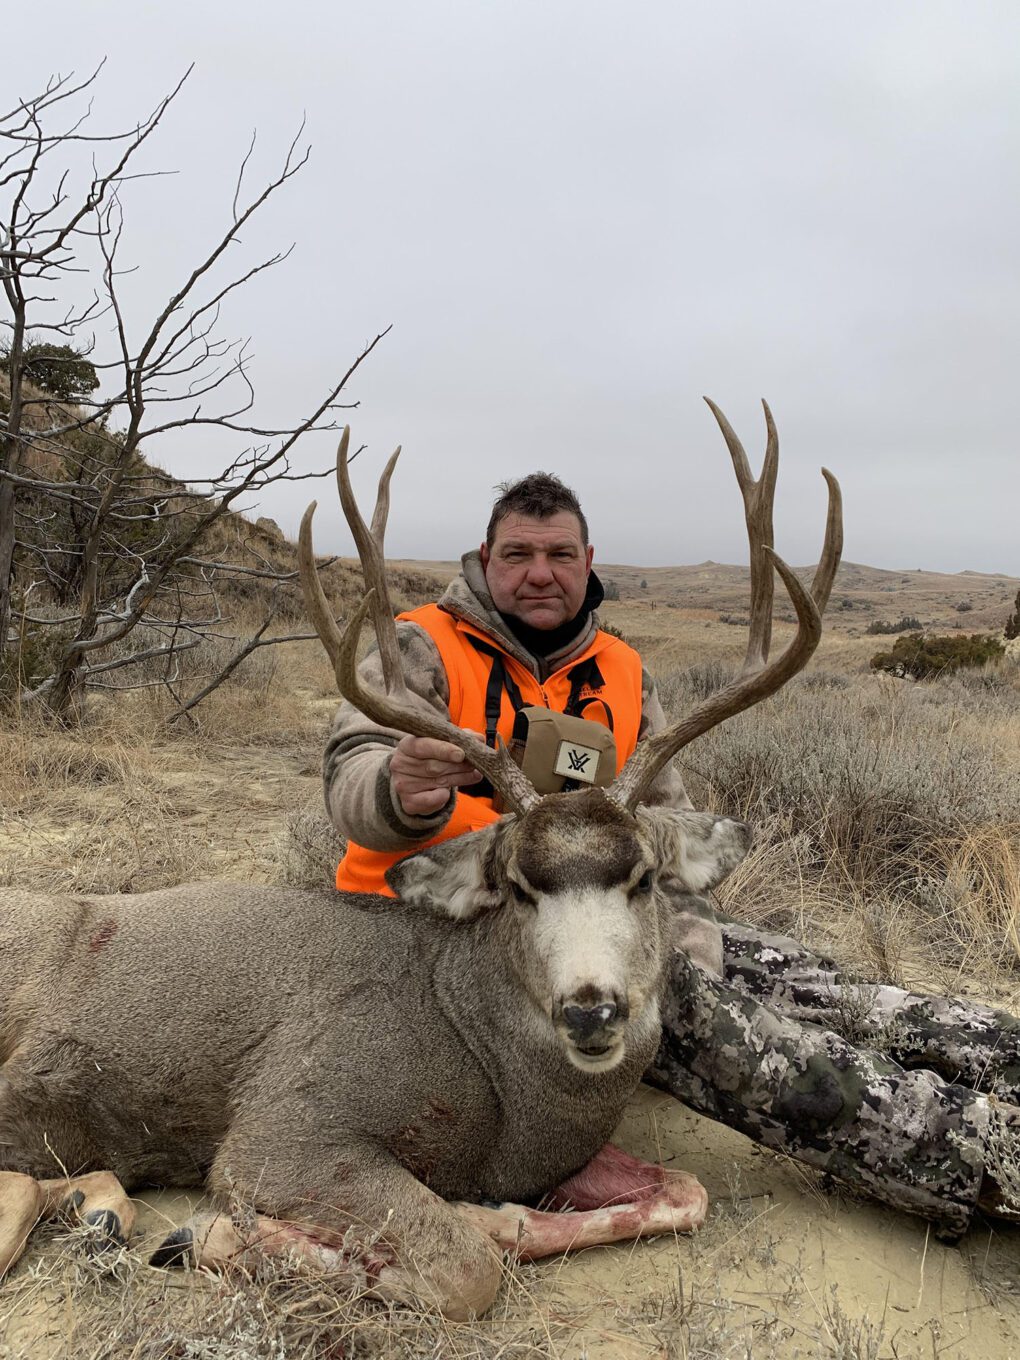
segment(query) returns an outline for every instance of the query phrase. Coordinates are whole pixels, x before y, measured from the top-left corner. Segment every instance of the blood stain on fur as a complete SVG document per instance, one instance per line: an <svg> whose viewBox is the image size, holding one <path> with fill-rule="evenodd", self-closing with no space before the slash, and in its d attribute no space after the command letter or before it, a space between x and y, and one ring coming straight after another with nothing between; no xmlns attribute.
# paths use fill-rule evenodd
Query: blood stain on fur
<svg viewBox="0 0 1020 1360"><path fill-rule="evenodd" d="M112 918L107 918L99 926L89 939L88 947L89 953L97 953L109 944L116 934L118 929L118 923Z"/></svg>

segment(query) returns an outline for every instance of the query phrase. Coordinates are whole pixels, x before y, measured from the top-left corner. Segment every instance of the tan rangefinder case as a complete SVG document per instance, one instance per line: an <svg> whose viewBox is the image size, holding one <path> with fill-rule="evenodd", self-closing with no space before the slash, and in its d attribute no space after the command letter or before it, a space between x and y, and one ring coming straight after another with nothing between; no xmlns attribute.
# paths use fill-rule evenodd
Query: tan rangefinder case
<svg viewBox="0 0 1020 1360"><path fill-rule="evenodd" d="M539 794L560 792L568 781L583 785L609 786L616 774L616 747L613 733L601 723L563 714L540 706L528 706L519 711L528 724L521 768Z"/></svg>

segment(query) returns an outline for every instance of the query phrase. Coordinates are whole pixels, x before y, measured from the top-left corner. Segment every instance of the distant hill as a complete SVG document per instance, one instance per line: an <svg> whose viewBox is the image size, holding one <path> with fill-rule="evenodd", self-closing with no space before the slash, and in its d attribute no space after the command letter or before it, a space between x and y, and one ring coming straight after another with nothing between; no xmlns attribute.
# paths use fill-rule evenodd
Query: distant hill
<svg viewBox="0 0 1020 1360"><path fill-rule="evenodd" d="M917 570L899 571L842 561L838 571L827 613L829 626L852 633L864 632L872 620L893 622L905 616L914 616L929 630L1001 631L1020 586L1020 577L974 572L946 573ZM646 602L665 607L716 614L742 615L748 610L749 568L708 561L693 565L661 567L595 563L600 578L617 586L621 602ZM426 571L446 581L459 570L459 561L434 562L402 560L391 565L405 571ZM792 606L781 583L777 581L777 614L792 616ZM800 580L811 582L814 566L796 568Z"/></svg>
<svg viewBox="0 0 1020 1360"><path fill-rule="evenodd" d="M968 570L956 573L891 570L845 561L841 562L828 611L829 625L853 633L865 632L871 620L892 621L913 615L929 630L1000 631L1020 587L1020 578ZM692 565L664 567L596 563L600 577L615 584L621 602L643 602L663 607L713 614L740 615L747 611L749 578L748 567L707 561ZM229 512L210 532L195 556L297 574L296 545L286 538L272 519ZM394 607L402 610L436 597L459 568L459 561L391 560L388 564ZM225 605L265 613L274 584L255 574L217 578L218 593ZM327 569L323 580L338 615L346 612L364 593L359 567L355 559L343 558ZM133 470L147 498L184 487L180 481L140 456ZM69 476L66 459L37 447L29 454L28 471L47 481ZM277 610L282 616L299 617L304 609L296 578L276 591ZM792 617L792 607L778 581L776 615ZM804 582L812 580L814 567L796 569ZM39 497L40 524L46 524L44 499ZM49 419L40 412L29 417L29 425ZM6 390L0 374L0 406Z"/></svg>

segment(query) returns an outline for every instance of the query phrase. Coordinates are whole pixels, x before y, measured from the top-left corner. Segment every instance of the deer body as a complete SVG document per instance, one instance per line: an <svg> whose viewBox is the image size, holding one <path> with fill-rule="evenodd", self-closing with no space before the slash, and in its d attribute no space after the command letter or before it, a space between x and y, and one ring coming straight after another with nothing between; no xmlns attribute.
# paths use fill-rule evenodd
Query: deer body
<svg viewBox="0 0 1020 1360"><path fill-rule="evenodd" d="M7 891L0 900L0 1031L4 1064L0 1087L0 1165L43 1178L60 1169L113 1171L128 1189L147 1184L201 1184L226 1191L231 1179L258 1185L268 1149L290 1148L291 1209L314 1189L327 1190L328 1166L364 1144L387 1152L445 1199L529 1201L584 1165L606 1142L658 1041L653 1024L613 1071L590 1075L574 1068L549 1029L530 1014L506 960L514 944L509 918L490 915L470 923L443 921L386 899L242 885L190 885L141 895L68 901Z"/></svg>
<svg viewBox="0 0 1020 1360"><path fill-rule="evenodd" d="M700 884L721 877L745 852L750 835L744 824L687 810L635 817L593 791L550 796L522 820L508 820L404 860L394 880L400 899L256 886L201 884L131 896L62 899L8 890L0 900L0 1274L16 1256L34 1219L70 1196L91 1194L98 1220L123 1237L130 1208L121 1189L153 1184L204 1184L224 1208L239 1200L262 1215L259 1241L296 1247L322 1264L346 1262L348 1229L382 1235L365 1282L390 1298L427 1297L457 1316L487 1308L499 1281L498 1246L535 1257L568 1245L695 1227L706 1211L705 1193L692 1177L610 1159L611 1198L647 1201L574 1215L580 1223L515 1207L552 1191L600 1153L655 1051L669 943L670 894L652 885L652 864ZM221 1214L195 1247L195 1228L186 1229L191 1259L220 1265L246 1246ZM589 1193L581 1183L564 1197L572 1205ZM539 886L555 870L554 891Z"/></svg>

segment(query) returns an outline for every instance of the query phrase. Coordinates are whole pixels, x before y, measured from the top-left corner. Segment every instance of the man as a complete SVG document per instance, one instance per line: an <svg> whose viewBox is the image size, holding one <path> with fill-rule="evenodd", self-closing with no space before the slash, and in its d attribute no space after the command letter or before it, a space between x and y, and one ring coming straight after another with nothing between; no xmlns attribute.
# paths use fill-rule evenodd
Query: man
<svg viewBox="0 0 1020 1360"><path fill-rule="evenodd" d="M586 523L575 496L554 477L536 473L506 491L494 508L484 544L463 558L463 570L439 603L403 616L397 627L404 672L411 691L461 726L487 734L490 746L501 723L510 741L516 711L530 703L597 718L613 729L620 766L642 736L666 723L653 683L633 649L599 629L596 611L604 596L601 584L591 569L593 554ZM352 844L338 872L337 886L344 890L389 892L382 875L397 856L489 823L499 815L480 777L454 745L430 738L386 734L346 703L339 711L326 752L324 772L330 816ZM669 766L660 777L649 801L691 807L678 772ZM374 653L363 663L365 678L382 688L381 668ZM614 697L610 712L600 696L607 686Z"/></svg>
<svg viewBox="0 0 1020 1360"><path fill-rule="evenodd" d="M677 904L677 944L660 1052L647 1077L685 1102L776 1149L840 1176L886 1202L933 1219L944 1237L959 1237L977 1206L1008 1213L1020 1122L1020 1022L1002 1013L959 1001L917 997L891 987L853 987L853 1007L845 1005L849 985L832 965L786 937L768 936L719 915L706 900L687 895ZM402 616L397 629L404 674L411 692L464 727L521 744L520 709L532 704L602 723L612 729L621 768L641 737L666 725L655 687L633 649L599 629L596 611L603 598L583 513L574 493L549 474L536 473L502 489L480 550L464 555L461 573L439 602ZM491 789L451 742L398 734L378 727L345 702L337 714L326 752L324 774L329 815L350 843L336 875L340 890L390 893L383 874L397 858L488 824L500 815ZM691 807L677 770L667 765L646 801ZM837 1030L851 1008L858 1031L883 1037L895 1060L852 1046ZM361 664L366 684L383 687L378 655L372 652Z"/></svg>

